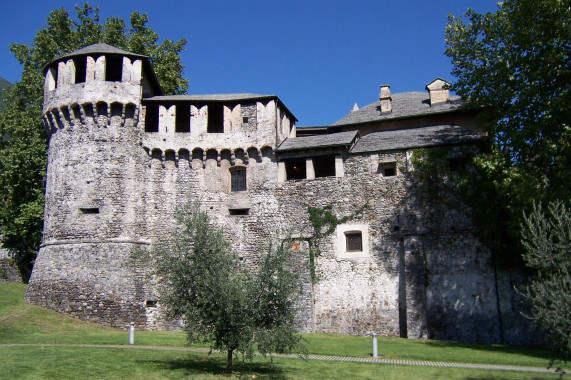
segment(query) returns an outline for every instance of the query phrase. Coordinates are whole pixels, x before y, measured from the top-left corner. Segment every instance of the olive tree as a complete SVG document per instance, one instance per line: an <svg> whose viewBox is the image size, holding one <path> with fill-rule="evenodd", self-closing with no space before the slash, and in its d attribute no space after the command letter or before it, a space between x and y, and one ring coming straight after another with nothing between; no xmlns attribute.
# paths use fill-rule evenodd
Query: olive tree
<svg viewBox="0 0 571 380"><path fill-rule="evenodd" d="M547 340L554 351L556 359L567 361L571 358L571 213L571 202L556 201L549 204L545 212L541 206L534 205L532 211L524 217L522 225L522 240L525 250L523 257L527 265L535 271L535 275L525 289L523 293L531 307L531 317L535 324L545 332Z"/></svg>
<svg viewBox="0 0 571 380"><path fill-rule="evenodd" d="M175 213L178 232L152 252L157 264L157 274L160 282L161 300L166 306L170 317L182 320L189 342L207 342L214 350L227 351L226 371L231 373L233 354L238 352L251 359L255 349L264 355L279 352L303 351L300 334L296 333L295 318L295 296L298 290L297 276L291 265L288 239L282 244L269 244L256 269L249 269L244 267L221 229L213 226L207 213L200 208L200 202L194 201L179 207Z"/></svg>

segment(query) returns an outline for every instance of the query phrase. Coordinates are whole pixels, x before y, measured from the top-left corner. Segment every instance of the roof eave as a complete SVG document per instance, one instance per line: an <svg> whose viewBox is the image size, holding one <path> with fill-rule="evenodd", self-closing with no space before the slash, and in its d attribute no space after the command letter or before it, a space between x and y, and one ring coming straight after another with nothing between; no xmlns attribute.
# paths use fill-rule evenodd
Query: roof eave
<svg viewBox="0 0 571 380"><path fill-rule="evenodd" d="M402 116L388 117L380 119L373 119L366 121L362 121L349 123L337 124L332 124L328 127L340 127L356 125L361 125L379 122L399 120L403 120L432 115L437 115L450 113L461 112L465 112L470 110L463 105L457 108L440 111L436 111L427 113L420 113Z"/></svg>
<svg viewBox="0 0 571 380"><path fill-rule="evenodd" d="M468 141L464 141L445 143L440 142L436 144L412 145L407 145L399 147L392 148L386 149L371 149L361 150L356 152L351 150L347 153L355 155L358 154L366 154L376 152L395 152L410 149L427 148L431 148L453 146L482 143L486 141L485 137L475 139Z"/></svg>

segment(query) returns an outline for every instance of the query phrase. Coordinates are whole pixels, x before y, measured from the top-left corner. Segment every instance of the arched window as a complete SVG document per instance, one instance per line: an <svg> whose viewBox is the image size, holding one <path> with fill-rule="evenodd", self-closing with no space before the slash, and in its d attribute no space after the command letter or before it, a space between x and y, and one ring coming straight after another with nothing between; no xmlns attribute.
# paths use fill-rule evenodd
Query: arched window
<svg viewBox="0 0 571 380"><path fill-rule="evenodd" d="M245 191L246 189L246 169L241 167L237 168L233 168L230 173L231 175L231 190L232 192L239 191Z"/></svg>

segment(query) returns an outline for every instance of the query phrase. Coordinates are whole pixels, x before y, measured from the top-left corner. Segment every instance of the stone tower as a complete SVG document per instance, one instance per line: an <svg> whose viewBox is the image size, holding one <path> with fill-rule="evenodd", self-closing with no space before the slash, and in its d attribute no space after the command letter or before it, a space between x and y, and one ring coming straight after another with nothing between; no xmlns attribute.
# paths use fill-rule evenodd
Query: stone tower
<svg viewBox="0 0 571 380"><path fill-rule="evenodd" d="M291 257L300 276L298 301L299 325L303 331L368 334L481 342L498 342L501 330L506 342L524 344L533 340L519 314L518 301L511 288L521 280L510 274L497 274L491 264L491 253L478 238L469 206L444 186L438 193L415 169L415 157L421 160L428 149L436 148L442 169L437 181L453 181L469 157L487 146L487 136L479 129L475 112L464 109L461 99L449 95L447 82L439 78L426 85L427 92L392 93L385 84L374 103L355 110L332 125L297 129L295 117L276 95L250 94L163 95L148 58L101 44L86 47L54 61L45 67L44 122L50 133L43 240L27 292L27 301L86 320L123 328L133 320L139 329L171 328L148 272L153 263L138 264L132 253L167 240L178 227L172 217L173 208L189 199L199 198L216 226L222 228L244 267L256 269L268 242L292 236ZM315 228L326 226L313 216L310 208L335 217L334 229L319 237Z"/></svg>
<svg viewBox="0 0 571 380"><path fill-rule="evenodd" d="M149 244L140 233L144 230L144 201L140 194L145 156L140 146L141 132L137 127L142 96L162 95L159 84L147 58L103 44L96 44L55 60L45 68L45 83L43 113L44 123L50 135L46 184L46 198L43 240L29 285L26 297L28 301L86 319L122 327L132 320L143 327L145 318L142 274L133 264L132 253L138 249Z"/></svg>

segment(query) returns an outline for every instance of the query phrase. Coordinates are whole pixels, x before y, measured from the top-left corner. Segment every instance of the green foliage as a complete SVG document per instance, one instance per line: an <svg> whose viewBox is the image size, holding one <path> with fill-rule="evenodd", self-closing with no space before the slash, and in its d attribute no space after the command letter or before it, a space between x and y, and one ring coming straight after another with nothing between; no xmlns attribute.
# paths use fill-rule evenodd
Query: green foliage
<svg viewBox="0 0 571 380"><path fill-rule="evenodd" d="M505 269L524 268L523 261L521 257L521 245L518 239L519 233L519 227L515 221L511 221L506 205L498 192L493 179L493 174L487 166L486 154L481 152L486 147L480 147L480 153L473 147L438 147L440 148L418 149L413 150L413 165L415 169L414 173L421 179L420 185L425 187L426 194L432 199L463 212L468 212L466 208L456 206L464 204L470 207L468 215L476 227L476 232L481 240L492 250L492 258L499 268ZM450 157L457 157L459 164L451 171L450 162ZM456 198L460 203L450 201Z"/></svg>
<svg viewBox="0 0 571 380"><path fill-rule="evenodd" d="M12 44L10 48L16 58L23 66L21 79L7 90L3 99L7 107L0 111L0 205L0 233L3 247L12 250L23 280L28 281L40 242L43 223L44 177L47 159L47 138L41 120L44 78L42 70L45 65L58 57L94 43L103 42L132 52L149 56L154 65L160 83L165 93L179 94L186 92L188 80L182 78L183 67L180 62L179 54L184 48L186 41L182 39L176 43L167 39L158 44L158 34L147 26L148 16L137 11L133 12L130 19L131 26L127 28L124 21L118 18L108 18L104 24L100 22L98 8L85 3L82 7L76 6L77 18L71 18L66 10L62 8L51 12L44 27L37 31L32 44Z"/></svg>
<svg viewBox="0 0 571 380"><path fill-rule="evenodd" d="M38 126L36 121L41 119L41 109L34 107L26 107L20 104L13 105L0 112L0 170L0 222L2 242L3 247L8 249L12 252L23 281L27 282L40 243L43 224L44 192L44 177L46 162L46 139L43 128Z"/></svg>
<svg viewBox="0 0 571 380"><path fill-rule="evenodd" d="M227 351L227 371L232 372L232 352L239 352L251 360L255 348L264 355L276 352L290 352L301 347L301 336L295 332L295 303L294 296L298 287L297 277L290 268L286 250L287 242L277 247L270 245L255 270L248 270L241 266L237 256L221 230L212 226L206 212L201 210L199 201L194 201L178 208L175 217L181 230L164 246L153 251L157 261L157 273L162 285L162 300L169 310L171 317L183 320L189 342L208 342L212 349Z"/></svg>
<svg viewBox="0 0 571 380"><path fill-rule="evenodd" d="M4 95L4 91L10 88L11 87L11 83L4 79L5 78L0 77L0 110L1 110L5 107L5 103L3 99Z"/></svg>
<svg viewBox="0 0 571 380"><path fill-rule="evenodd" d="M548 205L548 210L544 213L541 206L535 205L530 213L524 216L524 220L521 226L523 243L526 251L523 255L526 265L535 270L536 275L525 290L524 294L531 307L532 318L538 327L545 331L547 339L554 351L557 359L567 362L571 357L571 211L571 202L554 201Z"/></svg>
<svg viewBox="0 0 571 380"><path fill-rule="evenodd" d="M27 82L27 88L23 95L26 99L33 98L41 104L43 93L43 74L42 69L45 65L61 56L89 45L97 43L106 43L121 49L149 57L165 94L182 94L187 91L188 81L182 77L183 67L181 63L179 54L184 48L186 40L182 39L177 42L165 39L162 43L158 44L158 34L147 26L148 20L147 14L134 11L130 17L130 27L127 27L123 19L115 17L108 18L105 23L101 23L99 15L99 8L85 3L82 7L76 6L77 19L70 18L68 12L63 8L51 12L47 20L47 26L39 30L30 46L25 44L13 44L9 47L20 63L24 65L24 69L21 82Z"/></svg>
<svg viewBox="0 0 571 380"><path fill-rule="evenodd" d="M569 185L562 175L570 173L571 141L571 44L571 28L568 23L571 18L571 2L567 0L508 0L500 4L497 13L483 15L470 10L466 14L469 24L464 23L464 18L450 17L446 30L447 55L451 57L454 66L453 73L458 79L451 88L467 99L472 107L481 108L486 126L500 148L507 148L503 159L507 164L525 167L528 173L519 173L531 181L530 186L539 187L543 190L569 191Z"/></svg>
<svg viewBox="0 0 571 380"><path fill-rule="evenodd" d="M518 250L520 237L519 222L523 211L529 209L534 201L548 202L557 199L568 199L571 195L571 183L568 179L571 175L571 36L571 2L567 0L508 0L499 4L496 13L480 14L470 9L463 17L450 16L446 31L446 53L454 65L452 73L457 79L451 88L464 98L472 109L479 110L481 125L490 136L491 148L480 154L473 162L482 184L474 183L473 191L484 190L482 202L488 221L496 225L488 227L488 233L496 243L498 251L512 247Z"/></svg>
<svg viewBox="0 0 571 380"><path fill-rule="evenodd" d="M355 218L359 215L361 215L368 206L368 203L365 204L351 214L341 218L337 218L332 211L332 204L321 208L319 207L307 206L309 220L314 230L314 236L309 241L309 255L310 273L313 285L317 282L317 276L315 270L315 257L320 254L319 246L320 240L334 232L337 226Z"/></svg>

